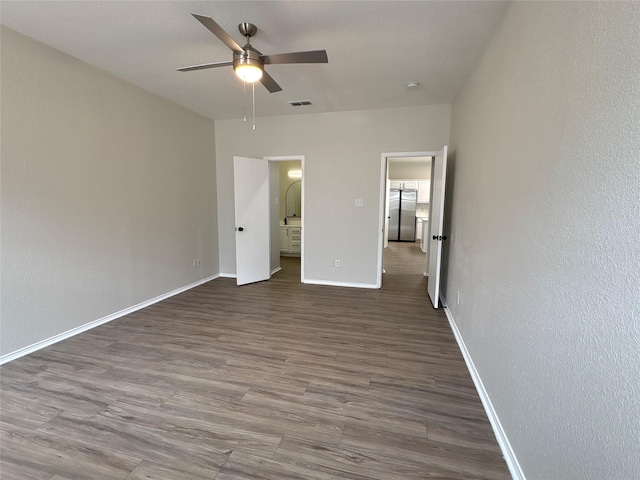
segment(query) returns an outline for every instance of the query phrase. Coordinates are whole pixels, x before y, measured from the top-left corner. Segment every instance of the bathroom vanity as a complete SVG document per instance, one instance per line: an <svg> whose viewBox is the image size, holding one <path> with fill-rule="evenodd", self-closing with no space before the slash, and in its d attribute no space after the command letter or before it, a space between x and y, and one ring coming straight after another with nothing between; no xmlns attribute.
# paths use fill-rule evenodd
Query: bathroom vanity
<svg viewBox="0 0 640 480"><path fill-rule="evenodd" d="M280 252L282 255L299 256L301 255L301 225L284 225L280 224Z"/></svg>

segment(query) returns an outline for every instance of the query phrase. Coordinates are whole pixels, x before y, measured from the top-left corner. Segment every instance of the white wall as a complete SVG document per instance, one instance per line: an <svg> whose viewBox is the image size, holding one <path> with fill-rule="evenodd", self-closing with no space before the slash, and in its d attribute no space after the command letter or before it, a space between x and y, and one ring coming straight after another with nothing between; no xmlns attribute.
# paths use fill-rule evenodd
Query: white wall
<svg viewBox="0 0 640 480"><path fill-rule="evenodd" d="M219 272L217 238L214 122L144 91L62 53L3 27L1 47L2 182L1 323L3 356ZM193 268L192 259L202 258L202 268Z"/></svg>
<svg viewBox="0 0 640 480"><path fill-rule="evenodd" d="M423 180L430 179L431 171L431 157L423 157L423 159L419 161L411 160L412 161L390 159L389 164L388 175L389 179L401 180L405 179L409 180L410 179Z"/></svg>
<svg viewBox="0 0 640 480"><path fill-rule="evenodd" d="M448 200L451 248L446 263L446 295L451 311L527 479L640 479L640 54L640 3L540 2L513 2L484 53L481 62L454 102L452 118L452 161ZM461 293L461 305L456 305L456 291Z"/></svg>
<svg viewBox="0 0 640 480"><path fill-rule="evenodd" d="M219 215L220 268L223 274L235 274L235 255L233 193L233 156L238 155L251 157L305 155L305 209L304 213L305 263L305 279L312 281L353 284L363 286L376 286L377 240L379 220L383 213L379 211L381 152L429 151L438 150L448 143L450 123L450 105L435 106L260 118L255 132L240 120L216 121L216 155ZM364 199L364 207L354 207L355 198ZM334 258L341 260L341 268L332 267Z"/></svg>

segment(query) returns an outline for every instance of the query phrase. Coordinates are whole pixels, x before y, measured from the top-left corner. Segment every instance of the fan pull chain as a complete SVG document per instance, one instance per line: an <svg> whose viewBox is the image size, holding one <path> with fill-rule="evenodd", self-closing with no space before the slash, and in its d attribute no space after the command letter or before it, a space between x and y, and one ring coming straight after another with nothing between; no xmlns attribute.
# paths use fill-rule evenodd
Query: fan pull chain
<svg viewBox="0 0 640 480"><path fill-rule="evenodd" d="M243 114L244 116L243 121L245 122L247 121L246 108L246 84L247 83L243 82Z"/></svg>
<svg viewBox="0 0 640 480"><path fill-rule="evenodd" d="M256 128L255 123L255 83L256 82L252 83L252 99L253 119L253 130L255 131Z"/></svg>

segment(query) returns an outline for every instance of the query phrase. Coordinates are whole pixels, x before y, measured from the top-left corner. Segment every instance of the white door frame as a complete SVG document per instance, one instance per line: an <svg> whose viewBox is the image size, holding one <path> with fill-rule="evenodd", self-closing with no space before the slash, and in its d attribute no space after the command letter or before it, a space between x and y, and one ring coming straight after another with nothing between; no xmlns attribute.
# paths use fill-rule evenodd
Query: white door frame
<svg viewBox="0 0 640 480"><path fill-rule="evenodd" d="M302 176L301 181L301 273L301 283L304 283L305 279L304 273L305 257L305 235L306 229L304 228L304 224L306 216L305 207L305 155L294 155L292 156L266 156L262 158L268 161L290 161L299 160L301 163Z"/></svg>
<svg viewBox="0 0 640 480"><path fill-rule="evenodd" d="M397 157L434 157L440 151L421 151L417 152L397 152L381 153L380 195L379 198L379 217L378 240L378 250L377 273L376 288L382 288L383 257L384 253L384 227L386 199L386 192L388 165L388 160Z"/></svg>

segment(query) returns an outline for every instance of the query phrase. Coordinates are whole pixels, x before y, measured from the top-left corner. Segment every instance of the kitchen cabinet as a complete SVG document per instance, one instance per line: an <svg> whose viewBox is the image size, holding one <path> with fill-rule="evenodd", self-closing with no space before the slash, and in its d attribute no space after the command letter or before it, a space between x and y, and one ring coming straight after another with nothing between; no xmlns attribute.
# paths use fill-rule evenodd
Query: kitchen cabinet
<svg viewBox="0 0 640 480"><path fill-rule="evenodd" d="M288 226L280 225L280 254L299 255L301 252L301 226Z"/></svg>
<svg viewBox="0 0 640 480"><path fill-rule="evenodd" d="M426 179L418 180L390 180L389 184L391 189L410 189L417 190L417 204L428 204L430 201L430 180Z"/></svg>
<svg viewBox="0 0 640 480"><path fill-rule="evenodd" d="M421 217L417 217L416 237L416 240L421 240L422 236L422 232L423 230L422 226L423 220Z"/></svg>
<svg viewBox="0 0 640 480"><path fill-rule="evenodd" d="M422 180L418 182L418 188L417 203L430 203L430 180Z"/></svg>

